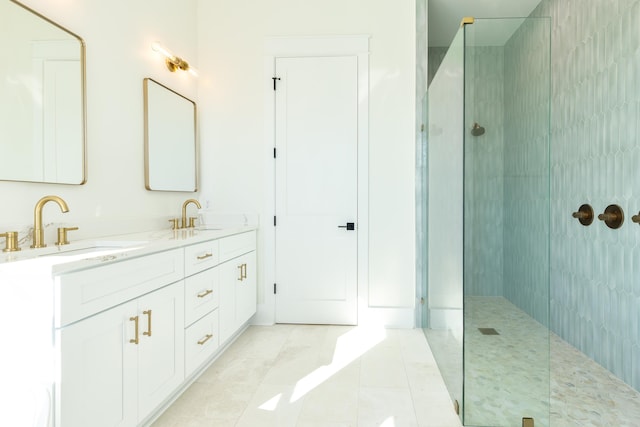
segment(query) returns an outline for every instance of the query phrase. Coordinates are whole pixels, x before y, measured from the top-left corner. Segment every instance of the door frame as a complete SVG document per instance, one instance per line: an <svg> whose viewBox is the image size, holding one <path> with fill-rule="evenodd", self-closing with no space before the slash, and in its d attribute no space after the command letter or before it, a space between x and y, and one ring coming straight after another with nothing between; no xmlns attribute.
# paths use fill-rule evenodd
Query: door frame
<svg viewBox="0 0 640 427"><path fill-rule="evenodd" d="M356 56L358 72L358 97L357 190L357 222L358 226L357 243L357 323L361 324L368 307L368 276L369 262L368 249L369 209L368 162L369 140L369 36L365 35L349 36L277 37L266 37L264 44L263 96L264 100L264 150L265 166L264 170L265 196L264 205L268 214L261 223L264 240L262 258L264 285L262 299L259 292L258 314L254 319L255 324L275 324L275 297L273 290L275 279L275 230L272 217L275 213L275 163L273 155L275 144L275 95L272 78L275 74L275 58L290 57Z"/></svg>

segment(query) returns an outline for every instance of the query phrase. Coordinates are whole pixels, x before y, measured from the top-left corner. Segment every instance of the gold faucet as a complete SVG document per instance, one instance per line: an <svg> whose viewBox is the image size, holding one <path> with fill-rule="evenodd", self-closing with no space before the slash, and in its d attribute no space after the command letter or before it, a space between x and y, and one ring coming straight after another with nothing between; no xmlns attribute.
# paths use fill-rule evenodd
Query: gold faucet
<svg viewBox="0 0 640 427"><path fill-rule="evenodd" d="M198 209L202 209L202 207L198 200L194 199L188 199L183 203L182 210L182 221L181 219L182 228L186 228L187 226L187 222L186 209L188 204L192 203L196 205Z"/></svg>
<svg viewBox="0 0 640 427"><path fill-rule="evenodd" d="M34 213L33 245L31 245L31 248L39 248L46 247L44 240L44 233L42 221L42 211L45 204L51 201L56 202L59 206L62 212L65 213L69 211L69 209L65 201L58 196L50 195L42 198L36 203Z"/></svg>

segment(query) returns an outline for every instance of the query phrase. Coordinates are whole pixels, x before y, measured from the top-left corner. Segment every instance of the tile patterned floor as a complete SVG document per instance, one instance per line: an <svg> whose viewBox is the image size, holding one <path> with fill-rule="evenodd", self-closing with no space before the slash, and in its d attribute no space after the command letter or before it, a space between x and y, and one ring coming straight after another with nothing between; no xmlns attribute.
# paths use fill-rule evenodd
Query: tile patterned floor
<svg viewBox="0 0 640 427"><path fill-rule="evenodd" d="M460 422L455 413L443 381L422 331L418 330L391 330L333 326L278 325L267 327L252 326L154 423L152 427L245 427L348 427L460 427Z"/></svg>
<svg viewBox="0 0 640 427"><path fill-rule="evenodd" d="M250 327L156 422L152 427L288 427L412 427L459 427L460 423L452 408L450 397L423 333L419 330L391 330L333 326L278 325L270 327ZM546 333L542 327L506 300L484 298L468 305L470 318L481 327L495 327L501 336L484 336L467 330L466 354L473 368L465 382L467 397L467 424L515 427L524 407L536 419L536 426L569 427L640 427L640 394L552 333L545 348ZM550 348L550 376L545 375L547 360L543 351L529 353L523 350L531 347L532 343L541 349ZM529 395L528 399L507 399L505 393ZM548 395L538 399L542 389L551 390L550 409ZM446 362L457 368L460 361L451 358Z"/></svg>
<svg viewBox="0 0 640 427"><path fill-rule="evenodd" d="M536 426L569 427L640 427L640 393L624 383L598 364L545 328L507 300L500 297L465 297L466 328L465 333L465 425L516 427L521 416L534 416ZM479 333L477 327L493 327L499 332L499 336L486 336Z"/></svg>
<svg viewBox="0 0 640 427"><path fill-rule="evenodd" d="M500 426L509 427L521 425L522 417L534 418L536 426L549 427L549 392L550 388L549 354L549 331L504 298L486 297L465 297L464 364L464 416L465 424L472 426ZM483 335L478 328L494 328L499 335Z"/></svg>

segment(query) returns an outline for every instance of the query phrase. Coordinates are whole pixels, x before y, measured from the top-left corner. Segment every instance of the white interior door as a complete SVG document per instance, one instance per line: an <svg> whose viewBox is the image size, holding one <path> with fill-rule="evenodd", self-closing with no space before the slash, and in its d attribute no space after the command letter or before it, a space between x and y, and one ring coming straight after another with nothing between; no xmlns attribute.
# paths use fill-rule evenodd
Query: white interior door
<svg viewBox="0 0 640 427"><path fill-rule="evenodd" d="M80 179L76 165L83 164L83 150L81 149L83 142L82 115L82 89L79 83L81 76L79 61L61 60L45 60L43 66L43 104L43 177L46 182L72 182L77 183Z"/></svg>
<svg viewBox="0 0 640 427"><path fill-rule="evenodd" d="M275 231L276 323L357 324L357 218L358 88L358 64L356 55L355 56L276 58L276 74L277 78L275 130L276 134L276 224Z"/></svg>

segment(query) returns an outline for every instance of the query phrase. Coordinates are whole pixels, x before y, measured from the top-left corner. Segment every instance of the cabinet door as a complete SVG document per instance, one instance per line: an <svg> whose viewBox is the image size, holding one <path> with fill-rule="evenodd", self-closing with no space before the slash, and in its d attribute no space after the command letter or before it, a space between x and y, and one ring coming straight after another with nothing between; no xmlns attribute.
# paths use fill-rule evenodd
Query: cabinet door
<svg viewBox="0 0 640 427"><path fill-rule="evenodd" d="M117 427L133 426L137 425L136 384L137 345L129 341L135 337L134 324L130 319L136 313L136 302L131 302L116 307L77 323L56 331L57 348L61 349L58 359L59 376L56 385L56 426L61 427Z"/></svg>
<svg viewBox="0 0 640 427"><path fill-rule="evenodd" d="M158 290L139 298L137 307L140 325L138 352L138 402L139 422L147 416L182 383L184 376L184 287L182 281Z"/></svg>
<svg viewBox="0 0 640 427"><path fill-rule="evenodd" d="M256 260L254 251L231 260L225 263L220 266L220 292L219 315L220 341L221 344L234 334L256 311Z"/></svg>
<svg viewBox="0 0 640 427"><path fill-rule="evenodd" d="M243 271L242 280L236 283L235 294L235 300L236 314L235 312L236 327L239 327L252 317L256 311L257 287L256 274L256 254L255 251L242 256L238 259Z"/></svg>
<svg viewBox="0 0 640 427"><path fill-rule="evenodd" d="M220 274L219 293L220 297L218 310L219 314L219 341L220 346L232 336L236 329L235 312L236 308L235 295L235 290L236 284L240 279L241 274L240 267L241 263L236 262L239 260L235 259L224 263L219 266Z"/></svg>

